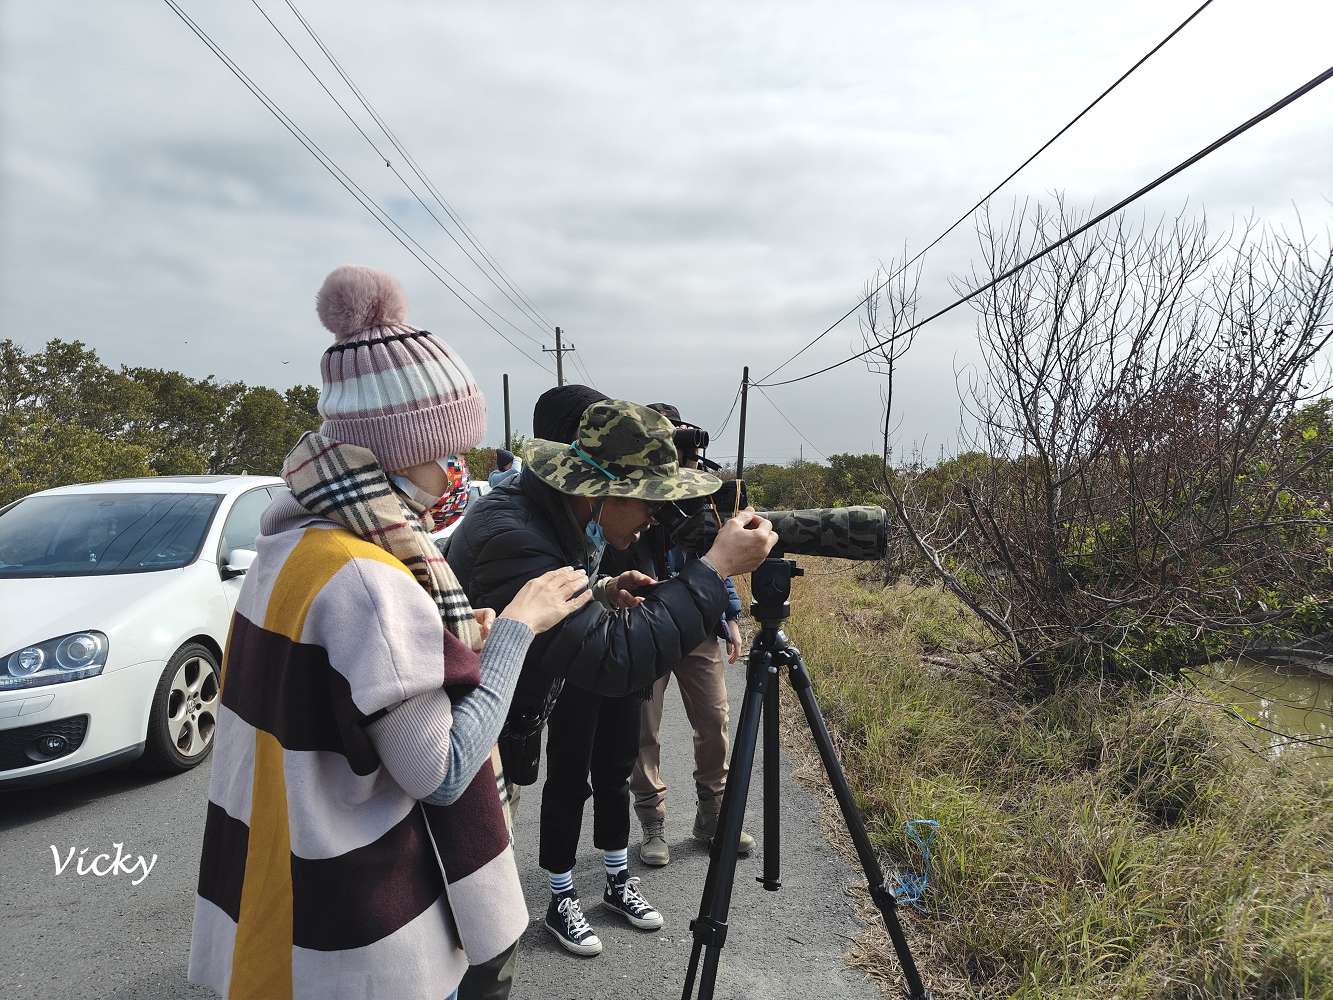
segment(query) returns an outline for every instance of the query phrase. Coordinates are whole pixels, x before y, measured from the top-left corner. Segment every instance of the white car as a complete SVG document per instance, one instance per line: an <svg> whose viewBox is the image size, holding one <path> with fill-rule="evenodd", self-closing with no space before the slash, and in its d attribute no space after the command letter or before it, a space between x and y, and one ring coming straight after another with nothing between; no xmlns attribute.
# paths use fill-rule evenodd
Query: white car
<svg viewBox="0 0 1333 1000"><path fill-rule="evenodd" d="M0 789L49 781L138 759L157 770L177 773L198 765L211 750L218 706L222 649L244 574L252 563L261 512L288 487L278 478L250 476L183 476L125 480L63 487L31 495L0 511Z"/></svg>

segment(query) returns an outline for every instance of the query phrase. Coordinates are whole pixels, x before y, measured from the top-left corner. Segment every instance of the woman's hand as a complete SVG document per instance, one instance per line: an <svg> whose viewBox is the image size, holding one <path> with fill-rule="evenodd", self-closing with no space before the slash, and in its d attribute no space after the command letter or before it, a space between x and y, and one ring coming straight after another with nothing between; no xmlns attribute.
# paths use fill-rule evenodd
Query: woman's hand
<svg viewBox="0 0 1333 1000"><path fill-rule="evenodd" d="M586 605L593 598L587 587L587 575L583 570L566 567L548 572L527 582L503 611L500 617L519 621L527 625L536 635L556 626L569 615Z"/></svg>
<svg viewBox="0 0 1333 1000"><path fill-rule="evenodd" d="M493 609L487 608L475 608L474 611L474 617L479 627L483 643L487 637L496 619L496 613Z"/></svg>
<svg viewBox="0 0 1333 1000"><path fill-rule="evenodd" d="M621 609L632 608L642 604L645 599L641 596L637 595L632 591L645 587L655 585L657 580L637 570L628 570L609 582L606 591L607 602L612 608Z"/></svg>

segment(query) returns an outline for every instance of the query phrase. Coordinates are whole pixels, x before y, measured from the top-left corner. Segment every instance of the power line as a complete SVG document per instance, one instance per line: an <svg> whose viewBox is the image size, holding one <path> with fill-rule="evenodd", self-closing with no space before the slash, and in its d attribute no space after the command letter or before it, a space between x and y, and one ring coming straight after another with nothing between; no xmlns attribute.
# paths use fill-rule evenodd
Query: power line
<svg viewBox="0 0 1333 1000"><path fill-rule="evenodd" d="M1019 173L1065 134L1150 58L1170 41L1214 1L1206 0L1200 6L1136 62L1072 119L947 228L937 236L912 258L900 266L872 291L789 358L758 381L765 382L820 341L830 332L863 306L896 277L921 258L965 221Z"/></svg>
<svg viewBox="0 0 1333 1000"><path fill-rule="evenodd" d="M257 0L251 0L252 4L278 35L319 86L334 103L390 171L472 263L480 268L467 250L438 218L430 207L421 197L356 120ZM450 277L499 320L507 324L516 332L538 346L542 346L543 342L534 337L497 311L454 274L450 273ZM526 319L532 319L483 269L483 275L504 294Z"/></svg>
<svg viewBox="0 0 1333 1000"><path fill-rule="evenodd" d="M581 353L574 349L572 345L566 345L563 350L569 354L573 367L587 385L592 386L594 381L590 371L581 357Z"/></svg>
<svg viewBox="0 0 1333 1000"><path fill-rule="evenodd" d="M812 449L826 461L830 461L827 455L820 450L783 412L761 386L752 384L752 387L757 389L769 403L778 414L788 425L794 431L807 443L811 445Z"/></svg>
<svg viewBox="0 0 1333 1000"><path fill-rule="evenodd" d="M450 273L383 209L296 124L231 58L174 0L163 1L273 116L311 153L325 170L398 242L439 282L485 325L531 362L549 372L549 368L527 353L477 311L456 289L427 263L406 241L413 243L446 273Z"/></svg>
<svg viewBox="0 0 1333 1000"><path fill-rule="evenodd" d="M359 102L422 183L474 248L508 287L527 307L515 305L542 330L549 331L556 325L545 317L529 298L509 277L507 273L474 235L427 176L382 117L325 44L320 36L292 0L283 0ZM480 269L480 265L469 255L469 259Z"/></svg>
<svg viewBox="0 0 1333 1000"><path fill-rule="evenodd" d="M770 387L785 386L824 374L881 348L898 338L909 334L960 306L1081 235L1274 114L1283 109L1333 77L1332 66L1300 87L1109 208L1045 248L929 316L884 340L877 341L866 349L816 371L791 379L764 384Z"/></svg>
<svg viewBox="0 0 1333 1000"><path fill-rule="evenodd" d="M712 432L711 437L720 438L725 431L740 399L741 387L738 385L735 395L733 398L730 408L721 424L716 431Z"/></svg>
<svg viewBox="0 0 1333 1000"><path fill-rule="evenodd" d="M588 386L595 386L596 380L590 371L586 363L582 358L579 352L574 352L572 355L575 367L580 370Z"/></svg>

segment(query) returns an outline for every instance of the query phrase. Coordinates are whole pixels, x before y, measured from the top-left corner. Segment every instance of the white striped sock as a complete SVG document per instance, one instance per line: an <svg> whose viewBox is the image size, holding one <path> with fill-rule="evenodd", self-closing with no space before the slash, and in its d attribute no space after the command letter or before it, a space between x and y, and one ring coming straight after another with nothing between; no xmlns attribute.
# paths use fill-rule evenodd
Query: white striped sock
<svg viewBox="0 0 1333 1000"><path fill-rule="evenodd" d="M613 851L604 851L604 862L608 876L613 877L628 869L628 847Z"/></svg>
<svg viewBox="0 0 1333 1000"><path fill-rule="evenodd" d="M573 890L573 879L572 870L562 873L547 873L551 891L554 896L563 893Z"/></svg>

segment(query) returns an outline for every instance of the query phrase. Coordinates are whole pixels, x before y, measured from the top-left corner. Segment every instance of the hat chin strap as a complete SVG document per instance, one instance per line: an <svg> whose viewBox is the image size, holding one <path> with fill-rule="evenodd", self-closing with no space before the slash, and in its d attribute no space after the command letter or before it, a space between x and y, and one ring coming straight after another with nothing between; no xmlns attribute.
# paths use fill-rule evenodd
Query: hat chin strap
<svg viewBox="0 0 1333 1000"><path fill-rule="evenodd" d="M581 460L598 471L610 481L615 481L620 478L608 469L594 458L575 441L570 443L570 450Z"/></svg>

